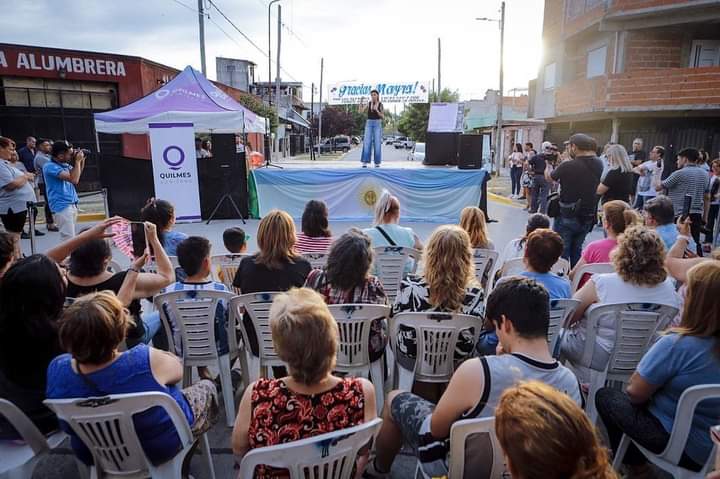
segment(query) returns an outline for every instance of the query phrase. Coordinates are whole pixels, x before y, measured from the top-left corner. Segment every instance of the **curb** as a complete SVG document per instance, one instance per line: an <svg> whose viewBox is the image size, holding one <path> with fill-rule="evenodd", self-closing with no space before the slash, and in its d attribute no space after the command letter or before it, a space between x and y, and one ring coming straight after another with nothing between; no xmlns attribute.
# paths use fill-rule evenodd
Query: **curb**
<svg viewBox="0 0 720 479"><path fill-rule="evenodd" d="M510 199L504 196L489 192L487 194L489 200L509 206L520 209L525 207L516 203Z"/></svg>

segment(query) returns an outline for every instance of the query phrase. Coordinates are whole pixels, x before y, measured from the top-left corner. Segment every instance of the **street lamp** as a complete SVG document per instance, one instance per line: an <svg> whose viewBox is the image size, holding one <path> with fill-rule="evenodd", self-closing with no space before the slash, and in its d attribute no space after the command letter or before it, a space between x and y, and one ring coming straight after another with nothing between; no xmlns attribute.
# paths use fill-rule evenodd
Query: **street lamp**
<svg viewBox="0 0 720 479"><path fill-rule="evenodd" d="M505 15L505 2L501 2L500 19L496 19L485 17L476 18L477 21L483 21L498 22L500 29L500 55L499 78L499 94L497 102L496 130L495 149L495 159L497 171L497 175L500 176L502 157L502 153L500 147L502 135L503 113L503 100L504 78L503 66L504 52L504 37Z"/></svg>

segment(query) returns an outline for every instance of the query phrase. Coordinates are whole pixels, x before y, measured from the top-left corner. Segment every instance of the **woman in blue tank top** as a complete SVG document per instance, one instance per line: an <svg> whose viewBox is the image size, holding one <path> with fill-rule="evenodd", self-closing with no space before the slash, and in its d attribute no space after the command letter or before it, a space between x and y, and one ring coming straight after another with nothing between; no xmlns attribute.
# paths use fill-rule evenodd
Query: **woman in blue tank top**
<svg viewBox="0 0 720 479"><path fill-rule="evenodd" d="M49 364L47 378L47 399L82 398L141 392L162 392L171 396L179 405L196 437L210 428L217 418L216 386L210 380L202 380L183 391L174 385L182 380L182 363L174 355L140 344L122 353L117 351L131 325L130 317L120 301L113 292L105 291L84 296L67 308L60 323L59 334L61 344L69 353L57 357ZM163 463L174 456L181 447L179 438L170 418L162 408L154 407L136 415L133 420L146 456L155 464ZM61 427L71 436L73 449L81 460L88 464L93 462L88 450L66 423L61 423ZM130 270L128 276L138 276Z"/></svg>

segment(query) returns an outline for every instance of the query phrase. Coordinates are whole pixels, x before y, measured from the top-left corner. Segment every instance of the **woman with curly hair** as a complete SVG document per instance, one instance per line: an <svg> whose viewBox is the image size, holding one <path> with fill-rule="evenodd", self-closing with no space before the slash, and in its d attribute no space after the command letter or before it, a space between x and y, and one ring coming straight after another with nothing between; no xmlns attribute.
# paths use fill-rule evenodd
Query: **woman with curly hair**
<svg viewBox="0 0 720 479"><path fill-rule="evenodd" d="M522 479L538 478L551 479L608 479L617 478L596 430L581 408L567 395L541 382L532 381L519 384L505 390L495 411L495 428L498 439L507 459L507 466L513 478Z"/></svg>
<svg viewBox="0 0 720 479"><path fill-rule="evenodd" d="M393 309L393 314L404 312L453 312L478 316L478 327L480 327L484 309L484 291L475 279L473 257L469 234L459 226L445 225L439 227L432 233L424 253L425 270L423 276L409 275L401 284ZM397 359L405 368L412 369L416 355L415 329L401 329L397 337L399 354ZM466 357L474 349L473 336L467 331L463 331L458 341L455 354L457 360Z"/></svg>
<svg viewBox="0 0 720 479"><path fill-rule="evenodd" d="M663 241L656 232L641 226L634 226L627 229L618 238L618 244L609 257L615 269L614 273L593 275L582 288L575 293L574 298L581 302L576 310L569 329L562 342L561 353L575 366L601 370L605 367L614 346L615 326L613 318L600 318L593 357L589 363L583 361L586 338L586 321L583 317L588 308L595 304L632 303L652 303L679 307L680 300L664 266L666 252Z"/></svg>

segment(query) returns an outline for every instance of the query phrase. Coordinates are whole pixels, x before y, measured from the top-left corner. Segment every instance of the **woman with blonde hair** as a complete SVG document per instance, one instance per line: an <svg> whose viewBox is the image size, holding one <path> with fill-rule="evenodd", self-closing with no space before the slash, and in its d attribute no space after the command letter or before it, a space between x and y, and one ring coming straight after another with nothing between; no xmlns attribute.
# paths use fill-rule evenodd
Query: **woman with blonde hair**
<svg viewBox="0 0 720 479"><path fill-rule="evenodd" d="M460 227L466 231L470 237L471 245L472 249L486 249L495 250L495 246L489 238L487 230L485 215L481 209L477 207L466 207L461 211L460 223Z"/></svg>
<svg viewBox="0 0 720 479"><path fill-rule="evenodd" d="M589 368L600 371L604 369L614 345L615 331L614 317L600 318L593 355L590 362L585 361L584 354L587 324L583 317L590 306L594 304L635 303L648 303L666 305L678 308L681 301L664 267L665 255L664 245L657 233L642 226L632 226L619 236L617 246L609 256L616 272L607 274L595 274L587 282L572 298L580 301L561 344L561 353L577 368Z"/></svg>
<svg viewBox="0 0 720 479"><path fill-rule="evenodd" d="M259 223L257 234L257 243L259 252L242 260L232 284L244 294L258 292L286 291L293 287L301 287L305 282L307 276L312 269L310 263L299 255L295 250L296 238L296 231L294 222L291 216L286 212L278 210L271 210Z"/></svg>
<svg viewBox="0 0 720 479"><path fill-rule="evenodd" d="M603 214L602 222L606 237L589 243L582 252L581 258L570 273L571 280L578 270L586 264L605 263L610 263L610 253L617 245L617 237L624 232L626 228L635 225L642 224L642 218L627 202L619 200L612 200L603 204L602 208ZM580 285L583 286L587 278L584 278Z"/></svg>
<svg viewBox="0 0 720 479"><path fill-rule="evenodd" d="M720 262L708 261L693 266L687 273L687 298L679 327L672 329L655 343L643 357L632 376L625 392L609 388L600 389L596 395L596 403L599 414L606 427L612 448L616 451L623 433L628 435L637 443L652 452L659 453L665 449L676 419L675 414L679 398L687 389L697 385L720 384L720 284ZM708 430L718 423L719 399L700 401L692 417L678 418L691 424L689 435L679 463L683 467L698 472L707 461L713 445ZM632 444L622 460L633 477L648 477L650 470L645 456Z"/></svg>
<svg viewBox="0 0 720 479"><path fill-rule="evenodd" d="M495 412L495 431L506 458L509 471L514 479L608 479L617 478L596 430L582 409L567 395L542 382L531 381L508 388L503 392Z"/></svg>
<svg viewBox="0 0 720 479"><path fill-rule="evenodd" d="M603 176L599 185L598 185L596 193L601 196L601 203L605 203L613 200L621 200L630 203L630 197L633 193L633 179L634 177L633 168L626 150L623 145L613 144L607 147L606 154L608 162L608 169Z"/></svg>
<svg viewBox="0 0 720 479"><path fill-rule="evenodd" d="M383 191L375 204L374 215L374 223L373 227L365 229L364 233L370 236L373 247L390 246L399 246L413 248L420 250L424 247L419 239L411 228L403 227L399 225L400 217L400 203L397 197L392 195L388 190Z"/></svg>
<svg viewBox="0 0 720 479"><path fill-rule="evenodd" d="M453 312L478 316L478 327L480 327L484 309L484 291L475 279L473 257L470 238L466 231L456 225L445 225L437 228L430 237L424 255L425 268L423 276L409 275L401 284L393 309L393 314L404 312ZM410 328L406 329L401 328L397 338L399 354L398 361L405 367L411 369L416 356L415 330ZM474 347L472 334L467 331L463 331L456 347L456 358L462 359L472 352Z"/></svg>
<svg viewBox="0 0 720 479"><path fill-rule="evenodd" d="M333 375L338 344L338 326L321 296L308 288L294 289L275 298L270 310L270 323L274 347L281 359L288 365L289 375L278 379L261 379L253 383L246 389L241 402L232 435L233 452L241 458L251 449L286 443L358 425L376 418L375 394L373 385L367 379L350 377L341 378ZM282 471L260 466L255 472L254 478L284 477Z"/></svg>

